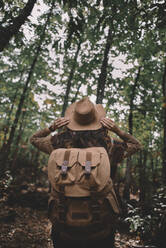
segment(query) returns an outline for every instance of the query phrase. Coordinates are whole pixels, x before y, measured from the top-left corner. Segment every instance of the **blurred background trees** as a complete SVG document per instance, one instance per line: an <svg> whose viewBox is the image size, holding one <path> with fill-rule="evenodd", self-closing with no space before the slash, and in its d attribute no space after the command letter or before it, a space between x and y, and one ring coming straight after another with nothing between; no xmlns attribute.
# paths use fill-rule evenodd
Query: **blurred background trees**
<svg viewBox="0 0 166 248"><path fill-rule="evenodd" d="M138 153L119 166L115 183L117 191L124 202L130 203L134 198L141 209L141 214L145 214L149 201L158 191L163 192L166 182L166 49L166 2L161 0L115 0L59 0L55 1L41 0L34 0L24 1L16 0L14 1L0 1L1 10L0 21L0 49L1 53L0 62L0 156L1 185L8 177L10 182L17 184L32 182L36 184L41 181L41 168L47 164L47 156L37 151L29 142L29 137L37 130L49 125L56 117L63 116L68 105L84 96L88 95L93 102L102 103L107 111L107 116L114 120L121 128L132 134L142 143L143 149ZM25 172L26 176L22 176L21 170ZM133 219L129 219L131 224Z"/></svg>

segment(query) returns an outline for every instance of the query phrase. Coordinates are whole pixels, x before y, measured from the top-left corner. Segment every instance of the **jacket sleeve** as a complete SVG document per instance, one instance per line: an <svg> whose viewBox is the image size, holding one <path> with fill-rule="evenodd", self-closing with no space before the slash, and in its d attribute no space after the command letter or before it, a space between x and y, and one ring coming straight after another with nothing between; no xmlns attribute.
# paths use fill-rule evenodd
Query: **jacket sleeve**
<svg viewBox="0 0 166 248"><path fill-rule="evenodd" d="M129 157L141 149L141 145L138 140L131 135L132 134L124 133L124 136L120 138L123 140L118 139L114 139L112 140L113 146L115 150L119 148L120 145L124 146L123 147L124 152L123 157L124 158Z"/></svg>
<svg viewBox="0 0 166 248"><path fill-rule="evenodd" d="M45 153L50 154L53 150L54 149L51 142L51 138L52 136L50 135L51 131L47 128L44 129L39 131L38 130L35 134L34 133L30 139L30 143L40 150L41 151Z"/></svg>

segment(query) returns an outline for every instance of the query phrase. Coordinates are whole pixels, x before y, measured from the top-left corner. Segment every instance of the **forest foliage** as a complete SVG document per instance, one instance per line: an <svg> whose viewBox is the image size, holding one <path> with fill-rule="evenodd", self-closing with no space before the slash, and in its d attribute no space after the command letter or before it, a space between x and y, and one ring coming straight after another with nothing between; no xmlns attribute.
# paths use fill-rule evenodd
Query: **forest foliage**
<svg viewBox="0 0 166 248"><path fill-rule="evenodd" d="M107 111L107 115L124 130L134 135L142 143L142 150L131 158L130 164L126 161L118 167L118 172L115 182L118 192L122 183L128 194L120 194L124 200L130 200L131 195L137 195L143 210L148 204L149 200L159 190L165 186L166 178L166 5L165 1L159 0L65 0L50 1L46 0L32 0L26 1L14 0L12 1L0 1L0 54L0 143L1 155L0 159L1 183L2 188L8 187L13 181L17 184L31 181L36 184L38 180L36 174L41 174L41 168L47 164L47 156L39 152L29 144L29 137L39 129L49 125L56 117L63 116L68 105L84 96L88 95L93 102L102 103ZM129 217L128 221L132 224L133 219Z"/></svg>

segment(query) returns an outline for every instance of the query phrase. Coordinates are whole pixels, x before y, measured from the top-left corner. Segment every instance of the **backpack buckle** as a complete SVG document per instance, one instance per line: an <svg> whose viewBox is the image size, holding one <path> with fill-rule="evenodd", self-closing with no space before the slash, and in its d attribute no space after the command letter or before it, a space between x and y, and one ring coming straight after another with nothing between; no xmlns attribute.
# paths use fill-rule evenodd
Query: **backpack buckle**
<svg viewBox="0 0 166 248"><path fill-rule="evenodd" d="M91 161L86 161L85 164L85 173L86 175L90 175L91 171Z"/></svg>
<svg viewBox="0 0 166 248"><path fill-rule="evenodd" d="M67 169L68 167L67 164L68 166L68 162L69 161L65 160L62 165L61 168L61 173L64 177L67 173Z"/></svg>

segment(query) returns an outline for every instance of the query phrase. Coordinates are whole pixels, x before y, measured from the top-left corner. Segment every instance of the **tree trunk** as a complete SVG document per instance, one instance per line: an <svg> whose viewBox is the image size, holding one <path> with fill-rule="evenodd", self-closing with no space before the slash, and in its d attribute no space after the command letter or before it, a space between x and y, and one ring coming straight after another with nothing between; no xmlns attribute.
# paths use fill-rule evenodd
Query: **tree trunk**
<svg viewBox="0 0 166 248"><path fill-rule="evenodd" d="M147 181L145 180L146 176L146 171L145 167L146 169L147 155L147 151L145 150L141 151L140 150L140 154L139 171L139 176L140 192L139 199L141 206L142 210L144 211L146 208L146 197ZM150 196L150 191L149 194Z"/></svg>
<svg viewBox="0 0 166 248"><path fill-rule="evenodd" d="M11 170L15 169L15 167L17 159L19 149L19 145L23 132L23 130L25 126L25 114L26 112L25 111L22 113L21 120L19 128L17 137L15 143L15 148L13 152L12 153L12 159L13 157L11 165Z"/></svg>
<svg viewBox="0 0 166 248"><path fill-rule="evenodd" d="M163 160L163 174L162 172L163 178L163 182L166 186L166 61L165 64L163 76L162 82L163 96L163 150L162 154Z"/></svg>
<svg viewBox="0 0 166 248"><path fill-rule="evenodd" d="M7 141L7 135L9 131L10 127L9 129L10 124L11 116L14 106L14 103L17 95L18 89L16 89L12 104L10 110L8 114L7 121L5 125L4 132L4 137L2 146L0 150L2 153L3 151Z"/></svg>
<svg viewBox="0 0 166 248"><path fill-rule="evenodd" d="M130 200L130 192L131 176L131 158L127 158L126 163L125 179L123 195L123 198L128 201Z"/></svg>
<svg viewBox="0 0 166 248"><path fill-rule="evenodd" d="M132 88L132 92L130 100L130 107L128 121L129 129L129 133L132 134L133 134L133 111L134 103L135 93L138 83L140 75L141 70L141 66L139 66L136 78L135 79L134 84Z"/></svg>
<svg viewBox="0 0 166 248"><path fill-rule="evenodd" d="M30 83L31 77L32 77L36 62L37 62L37 59L39 55L39 53L41 49L41 43L40 46L39 45L33 61L27 78L25 85L23 89L23 91L19 102L15 117L13 124L11 128L11 129L8 141L6 146L5 149L6 150L5 153L8 154L10 153L10 147L14 137L16 128L21 114L22 108L23 105L26 98L26 94Z"/></svg>
<svg viewBox="0 0 166 248"><path fill-rule="evenodd" d="M130 107L128 120L129 132L131 134L133 134L133 111L134 103L135 93L139 78L141 69L141 66L139 66L136 78L135 79L134 84L132 88L132 91L130 101ZM126 167L125 179L125 183L123 195L123 198L127 200L130 200L130 192L131 176L131 157L127 158Z"/></svg>
<svg viewBox="0 0 166 248"><path fill-rule="evenodd" d="M67 82L67 86L66 91L64 97L64 101L62 109L61 116L64 116L66 109L68 105L69 96L72 82L76 66L76 64L78 56L81 46L82 41L80 40L78 44L78 45L74 58L72 66L69 77Z"/></svg>
<svg viewBox="0 0 166 248"><path fill-rule="evenodd" d="M107 37L106 44L104 52L104 57L102 63L101 70L98 81L97 88L97 94L96 103L98 104L102 104L103 98L104 98L104 94L106 83L107 73L108 61L108 57L112 41L112 35L111 28L109 28L108 36Z"/></svg>
<svg viewBox="0 0 166 248"><path fill-rule="evenodd" d="M72 98L71 103L74 103L77 99L77 97L79 93L80 88L82 84L81 82L80 84L78 84L76 92L74 97Z"/></svg>
<svg viewBox="0 0 166 248"><path fill-rule="evenodd" d="M7 161L10 153L11 145L12 144L16 129L18 123L22 110L23 105L27 95L26 93L27 93L33 73L37 60L41 50L41 46L43 41L45 37L45 34L47 26L49 21L50 15L53 9L54 4L52 4L52 6L51 10L48 14L47 19L43 28L43 31L41 35L39 43L37 47L35 55L31 66L29 72L25 85L22 92L18 106L13 124L11 128L11 129L8 141L5 147L5 152L2 157L3 163L4 165Z"/></svg>
<svg viewBox="0 0 166 248"><path fill-rule="evenodd" d="M19 91L18 87L16 90L12 101L13 101L9 112L8 114L7 121L5 125L4 133L4 137L3 144L0 150L0 152L3 152L6 144L8 132L9 132L9 128L11 119L11 115L13 110L16 98L18 94L18 89ZM21 82L23 75L23 71L22 71L19 82Z"/></svg>
<svg viewBox="0 0 166 248"><path fill-rule="evenodd" d="M19 15L15 18L13 18L13 22L12 24L5 27L1 26L0 29L0 52L7 46L10 40L13 36L17 34L20 28L25 22L27 18L31 13L34 6L37 0L28 0L28 1L25 7L20 11Z"/></svg>

